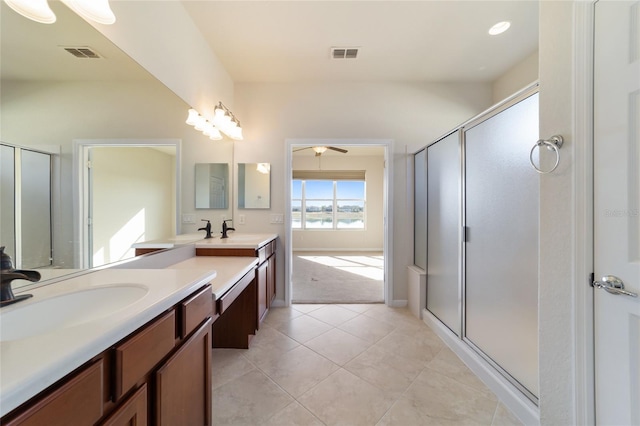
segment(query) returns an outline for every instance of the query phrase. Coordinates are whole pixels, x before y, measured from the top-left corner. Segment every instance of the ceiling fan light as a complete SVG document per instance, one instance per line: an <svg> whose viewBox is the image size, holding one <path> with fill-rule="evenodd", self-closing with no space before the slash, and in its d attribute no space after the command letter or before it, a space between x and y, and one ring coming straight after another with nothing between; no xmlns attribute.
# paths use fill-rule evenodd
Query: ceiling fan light
<svg viewBox="0 0 640 426"><path fill-rule="evenodd" d="M51 24L56 21L56 16L50 8L46 0L5 0L5 3L16 12L27 18L40 23Z"/></svg>
<svg viewBox="0 0 640 426"><path fill-rule="evenodd" d="M312 148L315 153L319 155L322 154L327 151L327 147L323 146L314 146Z"/></svg>
<svg viewBox="0 0 640 426"><path fill-rule="evenodd" d="M84 18L97 22L97 23L109 25L115 23L116 18L111 9L108 0L63 0L64 3L75 12Z"/></svg>

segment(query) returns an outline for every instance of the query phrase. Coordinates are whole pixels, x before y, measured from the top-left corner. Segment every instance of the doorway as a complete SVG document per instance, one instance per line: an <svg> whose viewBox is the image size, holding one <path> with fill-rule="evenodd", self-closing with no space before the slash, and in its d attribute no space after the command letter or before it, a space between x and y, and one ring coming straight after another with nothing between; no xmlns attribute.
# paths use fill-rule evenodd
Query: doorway
<svg viewBox="0 0 640 426"><path fill-rule="evenodd" d="M80 248L78 262L86 269L134 257L133 243L169 237L179 232L178 210L180 165L179 152L180 140L158 140L92 140L74 141L74 178L78 194L75 211L79 216L77 232Z"/></svg>
<svg viewBox="0 0 640 426"><path fill-rule="evenodd" d="M286 141L286 224L285 303L390 303L391 297L391 220L391 165L389 159L392 147L392 140L295 139Z"/></svg>

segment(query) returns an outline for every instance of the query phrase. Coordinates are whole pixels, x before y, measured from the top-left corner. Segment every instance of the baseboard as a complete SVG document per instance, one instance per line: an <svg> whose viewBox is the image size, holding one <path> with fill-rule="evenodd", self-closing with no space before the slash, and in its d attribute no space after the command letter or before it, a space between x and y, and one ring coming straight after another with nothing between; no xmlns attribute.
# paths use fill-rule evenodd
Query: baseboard
<svg viewBox="0 0 640 426"><path fill-rule="evenodd" d="M397 308L403 308L408 306L408 300L392 300L389 304L390 307Z"/></svg>
<svg viewBox="0 0 640 426"><path fill-rule="evenodd" d="M540 419L539 408L495 369L482 358L449 329L445 326L430 312L426 309L423 309L423 320L445 343L450 349L456 353L460 358L485 385L495 393L499 400L503 402L525 425L540 425Z"/></svg>
<svg viewBox="0 0 640 426"><path fill-rule="evenodd" d="M279 308L287 306L284 300L280 299L275 299L271 302L270 307L272 307Z"/></svg>

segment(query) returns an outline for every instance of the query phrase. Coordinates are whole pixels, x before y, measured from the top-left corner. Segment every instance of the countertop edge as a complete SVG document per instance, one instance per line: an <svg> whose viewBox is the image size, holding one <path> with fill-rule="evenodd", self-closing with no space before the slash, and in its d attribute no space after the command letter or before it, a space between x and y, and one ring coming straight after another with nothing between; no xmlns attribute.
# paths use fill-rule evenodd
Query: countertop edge
<svg viewBox="0 0 640 426"><path fill-rule="evenodd" d="M46 365L32 370L32 374L20 381L8 386L1 386L0 401L0 417L4 416L81 366L146 324L215 278L215 271L204 272L196 279L167 295L147 308L125 318L111 327L100 326L99 324L90 323L73 327L74 330L93 328L95 332L95 338L85 340L79 345L73 348L73 352L64 353L54 360L49 361Z"/></svg>

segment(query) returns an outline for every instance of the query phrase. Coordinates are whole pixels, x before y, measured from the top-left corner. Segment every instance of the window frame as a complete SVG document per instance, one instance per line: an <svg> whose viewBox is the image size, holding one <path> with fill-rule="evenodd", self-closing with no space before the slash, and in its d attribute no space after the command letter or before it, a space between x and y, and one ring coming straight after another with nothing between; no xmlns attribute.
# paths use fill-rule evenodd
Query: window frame
<svg viewBox="0 0 640 426"><path fill-rule="evenodd" d="M294 178L292 181L292 187L296 181L300 182L300 198L295 198L292 191L291 201L292 211L291 210L292 219L295 218L297 213L293 211L293 206L299 203L300 207L299 215L300 219L300 227L295 227L292 220L292 231L366 231L367 227L367 219L366 180L356 179L316 179ZM332 225L329 229L320 227L316 228L306 227L307 201L316 202L325 202L331 205L331 213ZM363 225L359 228L339 227L338 216L339 216L338 205L345 202L353 202L362 203L362 215ZM332 198L306 198L306 185L307 181L327 181L332 182ZM338 182L348 182L350 181L363 182L363 198L337 198L338 192Z"/></svg>

